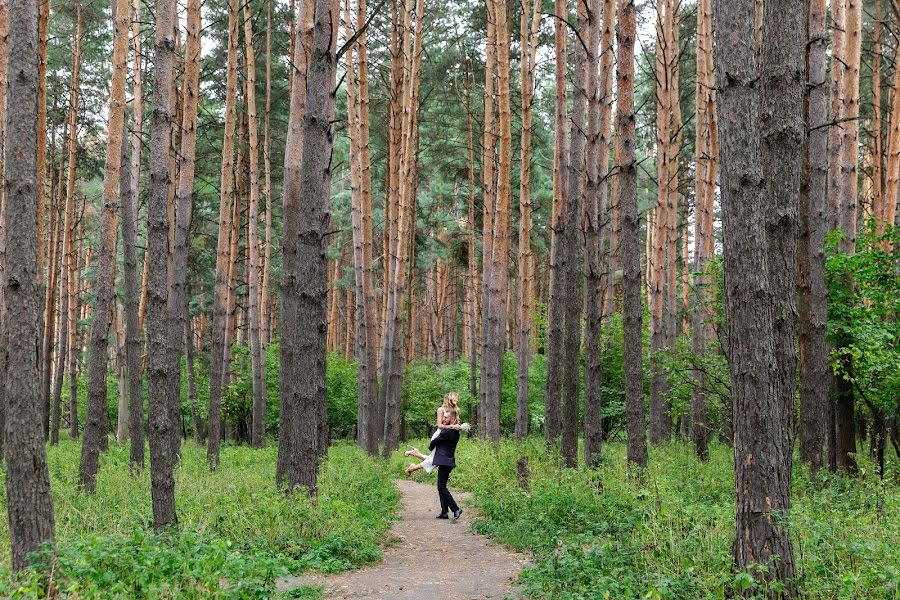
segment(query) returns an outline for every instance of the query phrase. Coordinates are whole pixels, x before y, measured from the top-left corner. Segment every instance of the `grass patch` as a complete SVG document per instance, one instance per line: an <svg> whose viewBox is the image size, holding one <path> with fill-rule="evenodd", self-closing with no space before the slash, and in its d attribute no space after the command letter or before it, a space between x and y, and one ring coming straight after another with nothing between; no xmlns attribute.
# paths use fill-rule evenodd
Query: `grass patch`
<svg viewBox="0 0 900 600"><path fill-rule="evenodd" d="M72 598L268 598L274 595L276 578L309 570L335 572L379 561L391 514L399 507L399 496L386 472L352 444L333 445L320 473L319 497L314 502L300 495L287 496L274 487L276 448L273 444L261 450L232 446L223 447L220 468L215 472L208 471L205 449L189 442L183 446L181 461L176 473L176 501L180 527L175 531L159 534L152 532L149 468L136 478L128 474L128 445L114 445L102 456L96 495L84 494L77 486L80 444L65 439L57 448L49 448L48 457L55 508L58 561L35 556L35 568L11 579L9 572L9 535L7 519L0 520L0 596L29 598L46 596L45 574L60 594ZM318 593L313 588L296 597L315 598ZM5 488L0 495L5 504Z"/></svg>
<svg viewBox="0 0 900 600"><path fill-rule="evenodd" d="M748 574L734 573L731 550L734 528L733 452L727 447L713 444L709 463L698 462L688 444L677 442L651 450L650 465L644 485L628 476L624 444L604 445L602 465L596 470L562 468L559 460L537 438L522 442L503 441L499 447L469 438L460 444L451 486L473 492L473 503L480 511L475 529L517 550L533 553L533 566L522 573L523 590L527 597L562 599L589 598L725 598L742 588L765 592ZM798 569L798 587L805 598L899 598L900 590L900 490L895 462L889 469L894 479L881 480L862 456L863 472L853 480L825 472L812 477L801 464L795 470L791 524ZM530 490L521 490L516 481L516 459L528 455L530 468ZM391 461L396 473L410 461L397 452ZM417 473L416 478L426 480L435 477Z"/></svg>

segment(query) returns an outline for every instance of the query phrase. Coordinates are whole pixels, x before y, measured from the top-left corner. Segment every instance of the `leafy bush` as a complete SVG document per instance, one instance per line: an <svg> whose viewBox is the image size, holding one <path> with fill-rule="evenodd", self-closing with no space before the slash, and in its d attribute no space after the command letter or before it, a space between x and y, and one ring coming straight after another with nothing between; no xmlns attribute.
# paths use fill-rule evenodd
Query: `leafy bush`
<svg viewBox="0 0 900 600"><path fill-rule="evenodd" d="M152 533L148 469L135 478L128 473L128 446L112 444L102 457L96 495L83 494L76 483L79 445L66 439L48 452L56 518L58 561L36 556L36 567L11 580L5 566L0 574L0 597L43 598L46 592L45 575L63 596L75 598L108 597L137 598L271 598L277 576L313 569L332 572L379 561L391 513L398 507L399 497L385 470L353 445L334 445L320 471L319 495L314 503L300 494L289 496L274 488L275 447L259 450L225 445L219 470L210 473L203 449L190 442L182 445L182 459L175 476L179 529L162 534ZM0 557L8 566L9 534L5 518L0 525Z"/></svg>

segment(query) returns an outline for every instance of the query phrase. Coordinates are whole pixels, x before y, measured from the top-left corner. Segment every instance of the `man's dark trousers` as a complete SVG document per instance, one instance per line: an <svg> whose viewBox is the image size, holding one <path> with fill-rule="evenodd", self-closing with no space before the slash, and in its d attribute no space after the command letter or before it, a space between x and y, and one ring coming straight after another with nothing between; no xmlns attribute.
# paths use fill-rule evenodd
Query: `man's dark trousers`
<svg viewBox="0 0 900 600"><path fill-rule="evenodd" d="M437 487L440 499L441 507L441 514L448 514L448 509L457 512L459 508L447 486L450 475L454 467L446 466L438 466Z"/></svg>

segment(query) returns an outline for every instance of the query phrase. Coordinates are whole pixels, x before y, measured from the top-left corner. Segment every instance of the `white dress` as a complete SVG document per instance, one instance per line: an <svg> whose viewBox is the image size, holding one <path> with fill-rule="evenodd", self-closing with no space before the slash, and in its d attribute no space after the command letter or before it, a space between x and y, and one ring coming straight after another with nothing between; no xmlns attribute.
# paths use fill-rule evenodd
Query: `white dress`
<svg viewBox="0 0 900 600"><path fill-rule="evenodd" d="M430 473L434 470L435 466L433 463L433 460L435 455L435 451L433 449L428 456L420 463L421 467L428 473ZM440 434L441 430L437 429L433 435L431 439L432 441L437 438Z"/></svg>

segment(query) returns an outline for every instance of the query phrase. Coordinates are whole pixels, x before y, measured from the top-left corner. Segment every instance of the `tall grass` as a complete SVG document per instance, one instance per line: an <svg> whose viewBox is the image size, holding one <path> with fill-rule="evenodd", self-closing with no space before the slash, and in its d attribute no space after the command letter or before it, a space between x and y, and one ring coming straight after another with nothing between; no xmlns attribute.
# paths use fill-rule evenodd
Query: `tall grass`
<svg viewBox="0 0 900 600"><path fill-rule="evenodd" d="M563 468L554 452L548 452L542 440L504 441L498 446L472 439L461 441L451 485L474 492L472 502L478 509L476 530L516 549L533 553L533 565L522 574L523 590L529 597L561 599L588 598L726 598L743 589L761 595L766 591L747 573L734 573L730 550L735 528L732 449L713 444L709 463L698 462L689 445L677 442L651 450L650 466L642 481L628 475L624 444L604 445L602 465L595 470ZM812 477L801 465L795 469L790 523L799 570L797 584L804 598L900 598L900 494L896 463L891 466L894 479L880 480L861 456L864 471L852 480L824 472ZM516 461L521 455L529 457L529 490L521 489L516 478ZM395 470L410 460L398 453L393 460Z"/></svg>
<svg viewBox="0 0 900 600"><path fill-rule="evenodd" d="M154 534L151 525L149 468L136 477L129 474L127 445L114 445L102 456L96 494L84 494L77 485L80 445L67 439L48 452L56 520L58 560L36 557L36 569L11 581L9 575L9 534L6 519L0 519L0 596L41 597L47 592L45 580L48 574L55 590L67 597L178 598L206 598L210 597L271 598L276 577L306 570L338 571L378 561L390 518L400 499L385 470L351 444L333 445L321 470L319 496L314 502L300 493L289 496L277 490L274 485L276 450L273 446L261 450L232 446L223 447L220 469L212 473L208 468L204 449L186 442L176 474L176 503L180 526L170 533ZM5 489L0 496L5 504Z"/></svg>

